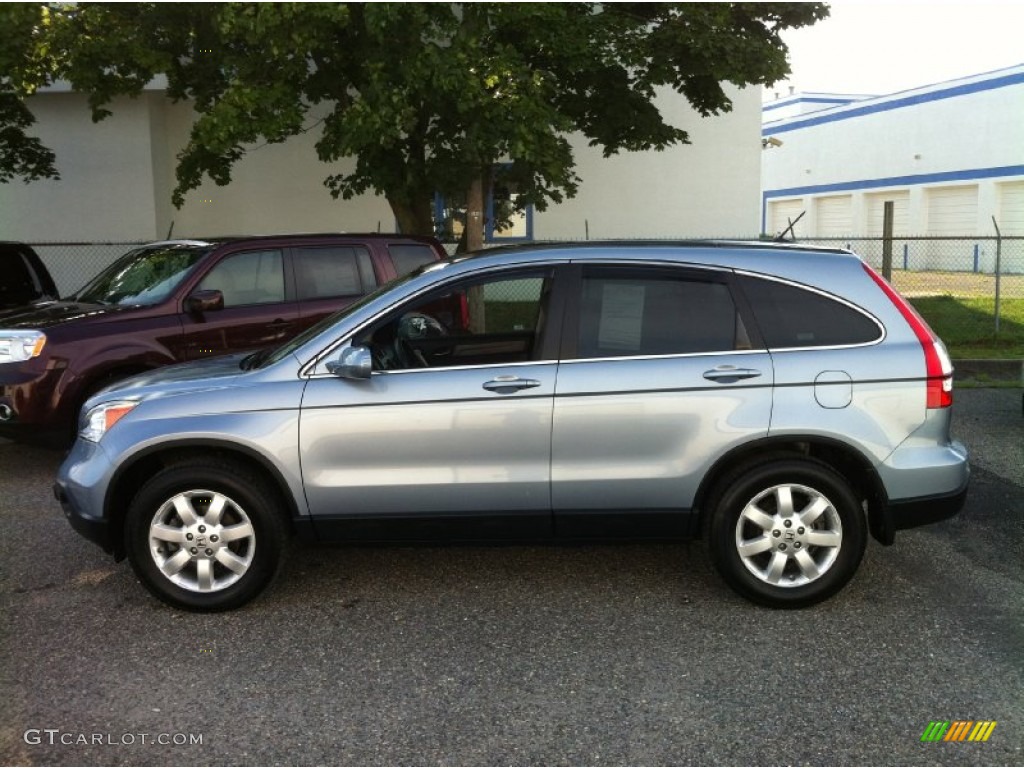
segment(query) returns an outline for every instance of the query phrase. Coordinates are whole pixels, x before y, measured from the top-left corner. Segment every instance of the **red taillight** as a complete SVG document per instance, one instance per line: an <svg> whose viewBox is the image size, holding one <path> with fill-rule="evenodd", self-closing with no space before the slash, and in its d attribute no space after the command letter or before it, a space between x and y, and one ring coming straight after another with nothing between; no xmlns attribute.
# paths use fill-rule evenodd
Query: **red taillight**
<svg viewBox="0 0 1024 768"><path fill-rule="evenodd" d="M889 283L867 264L863 264L865 271L879 286L897 308L913 330L923 349L926 363L926 408L946 408L951 406L953 401L952 384L952 365L944 346L915 308L894 290Z"/></svg>

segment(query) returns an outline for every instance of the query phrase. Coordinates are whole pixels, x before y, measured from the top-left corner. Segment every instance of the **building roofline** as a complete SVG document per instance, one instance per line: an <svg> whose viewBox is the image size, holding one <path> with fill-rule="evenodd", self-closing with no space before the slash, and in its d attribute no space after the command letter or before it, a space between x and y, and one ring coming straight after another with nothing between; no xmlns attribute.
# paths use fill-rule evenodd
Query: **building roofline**
<svg viewBox="0 0 1024 768"><path fill-rule="evenodd" d="M763 104L761 112L767 112L773 110L804 103L821 103L843 105L857 101L861 101L878 97L878 94L850 94L807 92L801 92Z"/></svg>
<svg viewBox="0 0 1024 768"><path fill-rule="evenodd" d="M762 130L762 136L768 136L818 125L912 106L919 104L967 95L984 91L1024 84L1024 63L1018 65L932 84L820 110L813 113L787 117L765 123Z"/></svg>

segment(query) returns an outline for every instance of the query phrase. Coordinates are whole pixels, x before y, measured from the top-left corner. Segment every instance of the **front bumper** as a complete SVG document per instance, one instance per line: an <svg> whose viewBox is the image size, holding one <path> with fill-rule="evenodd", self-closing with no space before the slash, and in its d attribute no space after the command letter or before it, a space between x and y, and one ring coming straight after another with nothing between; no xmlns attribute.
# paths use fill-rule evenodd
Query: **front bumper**
<svg viewBox="0 0 1024 768"><path fill-rule="evenodd" d="M44 364L35 359L24 363L11 363L0 366L0 437L22 442L67 443L68 436L73 434L73 421L76 414L69 413L67 382L64 377L67 372L66 361L59 359L51 359Z"/></svg>
<svg viewBox="0 0 1024 768"><path fill-rule="evenodd" d="M114 554L114 548L109 523L106 519L90 517L81 510L73 501L71 496L60 482L56 482L53 487L54 496L60 504L65 515L74 530L87 539L97 544L107 553Z"/></svg>
<svg viewBox="0 0 1024 768"><path fill-rule="evenodd" d="M106 514L105 503L106 494L114 469L107 454L100 445L78 438L58 471L53 492L71 526L80 534L120 560L124 554L120 533Z"/></svg>

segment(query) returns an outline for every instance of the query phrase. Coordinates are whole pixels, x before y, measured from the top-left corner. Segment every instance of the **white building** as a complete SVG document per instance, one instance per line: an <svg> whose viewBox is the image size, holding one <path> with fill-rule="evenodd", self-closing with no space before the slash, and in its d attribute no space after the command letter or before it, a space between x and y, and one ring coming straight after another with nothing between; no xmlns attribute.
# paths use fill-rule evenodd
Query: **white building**
<svg viewBox="0 0 1024 768"><path fill-rule="evenodd" d="M332 199L322 180L344 166L328 167L315 158L316 129L280 144L261 146L251 151L234 167L232 184L222 188L210 182L190 193L180 211L171 206L176 156L185 143L193 116L189 105L171 103L158 88L148 90L136 99L119 98L112 106L113 117L92 124L84 96L56 86L34 96L28 104L39 121L33 132L56 153L61 179L0 185L0 239L43 241L144 241L166 237L173 224L174 236L284 232L395 230L395 219L383 197L368 195L349 201ZM759 231L760 95L757 88L727 89L734 106L732 112L713 118L702 118L674 93L661 99L668 120L690 132L692 144L661 152L625 153L606 160L582 138L574 142L578 172L582 179L577 197L542 212L529 212L511 233L494 233L494 240L621 237L754 236Z"/></svg>
<svg viewBox="0 0 1024 768"><path fill-rule="evenodd" d="M881 236L884 204L893 201L895 236L994 236L993 216L1004 235L1024 235L1024 64L1014 67L883 96L820 94L791 95L764 105L762 139L762 231L777 235L803 212L794 232L798 238Z"/></svg>

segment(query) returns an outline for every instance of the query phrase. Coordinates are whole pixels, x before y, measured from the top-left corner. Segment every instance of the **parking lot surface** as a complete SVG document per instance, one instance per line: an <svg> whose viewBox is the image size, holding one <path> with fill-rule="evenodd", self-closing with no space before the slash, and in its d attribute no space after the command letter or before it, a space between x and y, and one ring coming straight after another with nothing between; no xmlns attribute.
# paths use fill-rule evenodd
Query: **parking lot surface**
<svg viewBox="0 0 1024 768"><path fill-rule="evenodd" d="M953 520L899 534L893 548L870 543L861 569L847 589L823 605L800 611L764 610L735 597L711 570L701 544L552 547L296 548L277 586L250 606L229 614L197 615L170 609L148 596L126 563L117 564L71 530L49 490L61 455L0 440L0 765L337 764L680 764L1023 765L1024 751L1024 423L1020 389L960 389L953 429L972 451L972 490L965 510ZM933 721L997 721L988 742L920 742L924 729Z"/></svg>

